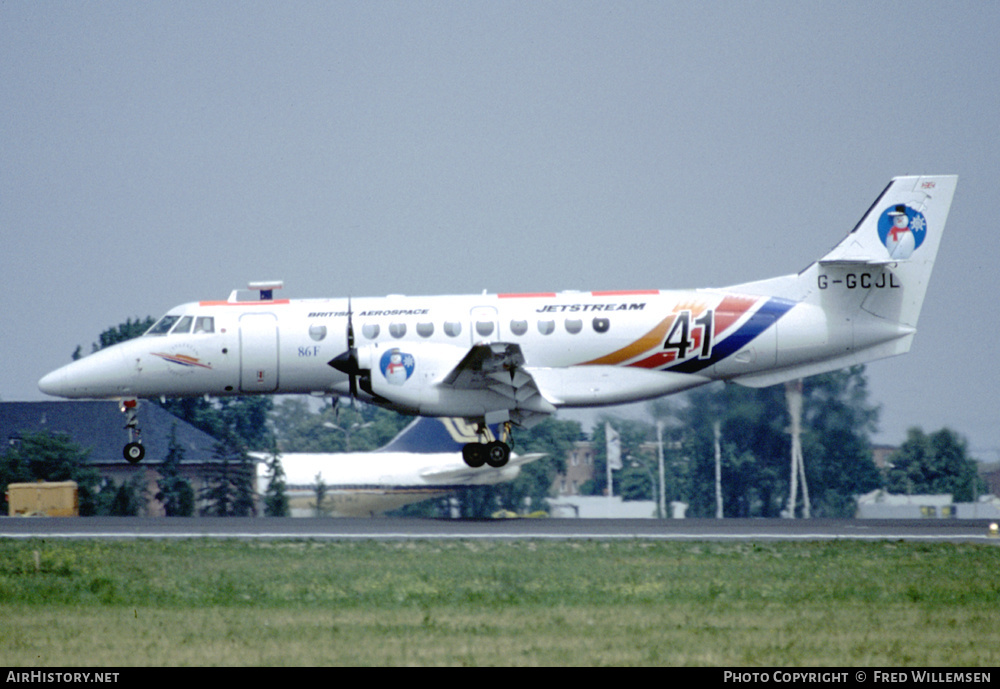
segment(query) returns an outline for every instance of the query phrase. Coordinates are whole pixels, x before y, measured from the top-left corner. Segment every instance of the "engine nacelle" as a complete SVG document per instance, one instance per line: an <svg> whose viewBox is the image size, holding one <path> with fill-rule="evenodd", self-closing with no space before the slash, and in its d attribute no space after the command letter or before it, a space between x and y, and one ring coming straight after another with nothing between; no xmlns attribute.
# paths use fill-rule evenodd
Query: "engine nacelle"
<svg viewBox="0 0 1000 689"><path fill-rule="evenodd" d="M514 402L488 389L457 389L442 383L444 379L463 359L469 351L467 347L432 343L375 343L358 348L358 368L368 372L361 386L376 396L376 401L406 413L434 416L480 416L499 407L514 406Z"/></svg>

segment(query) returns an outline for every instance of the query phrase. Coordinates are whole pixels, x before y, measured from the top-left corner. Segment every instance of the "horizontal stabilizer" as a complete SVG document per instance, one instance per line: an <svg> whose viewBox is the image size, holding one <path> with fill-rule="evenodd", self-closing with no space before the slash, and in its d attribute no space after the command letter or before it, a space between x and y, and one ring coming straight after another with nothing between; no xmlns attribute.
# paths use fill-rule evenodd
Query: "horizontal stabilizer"
<svg viewBox="0 0 1000 689"><path fill-rule="evenodd" d="M458 484L481 485L497 483L497 472L502 472L509 475L512 469L517 470L522 465L544 457L547 453L530 453L523 455L512 454L508 462L504 467L495 469L487 468L472 468L466 465L443 465L439 467L430 467L420 472L421 478L429 484Z"/></svg>
<svg viewBox="0 0 1000 689"><path fill-rule="evenodd" d="M822 267L831 266L840 266L849 267L856 266L860 267L869 266L882 266L896 263L896 261L889 259L821 259L818 263Z"/></svg>

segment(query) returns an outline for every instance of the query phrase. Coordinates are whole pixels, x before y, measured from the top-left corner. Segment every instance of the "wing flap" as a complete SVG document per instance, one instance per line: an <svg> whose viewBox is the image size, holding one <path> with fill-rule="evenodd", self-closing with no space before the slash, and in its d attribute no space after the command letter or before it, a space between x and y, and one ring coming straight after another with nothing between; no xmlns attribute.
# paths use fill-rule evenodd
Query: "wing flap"
<svg viewBox="0 0 1000 689"><path fill-rule="evenodd" d="M519 345L511 343L485 343L472 346L469 351L448 375L440 383L456 389L489 390L498 396L497 412L507 411L511 420L521 425L532 425L557 410L543 397L532 375L523 369L525 359Z"/></svg>

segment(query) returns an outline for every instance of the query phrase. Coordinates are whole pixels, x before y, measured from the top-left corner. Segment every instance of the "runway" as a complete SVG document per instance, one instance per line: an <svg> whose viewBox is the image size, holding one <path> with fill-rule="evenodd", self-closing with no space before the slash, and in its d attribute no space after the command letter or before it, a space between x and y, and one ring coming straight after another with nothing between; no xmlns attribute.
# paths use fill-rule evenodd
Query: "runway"
<svg viewBox="0 0 1000 689"><path fill-rule="evenodd" d="M288 518L35 518L0 517L0 538L91 539L182 539L189 538L371 540L440 540L444 539L515 540L539 539L554 540L600 540L633 539L683 541L803 541L870 540L946 542L977 542L1000 545L1000 538L990 534L990 520L764 520L722 519L656 520L566 519L442 520L379 518L370 519Z"/></svg>

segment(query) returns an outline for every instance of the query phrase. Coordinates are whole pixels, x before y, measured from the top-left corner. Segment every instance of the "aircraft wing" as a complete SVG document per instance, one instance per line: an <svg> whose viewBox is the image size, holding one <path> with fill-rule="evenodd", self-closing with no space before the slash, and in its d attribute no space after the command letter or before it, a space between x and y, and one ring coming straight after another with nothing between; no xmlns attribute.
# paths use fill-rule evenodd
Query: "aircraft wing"
<svg viewBox="0 0 1000 689"><path fill-rule="evenodd" d="M506 404L494 411L500 412L508 411L511 420L521 425L533 425L556 411L555 407L543 397L533 377L524 368L525 359L519 345L511 343L484 343L473 345L467 354L443 380L441 384L458 389L487 390L495 393L505 400ZM487 423L502 419L493 419L487 414Z"/></svg>

